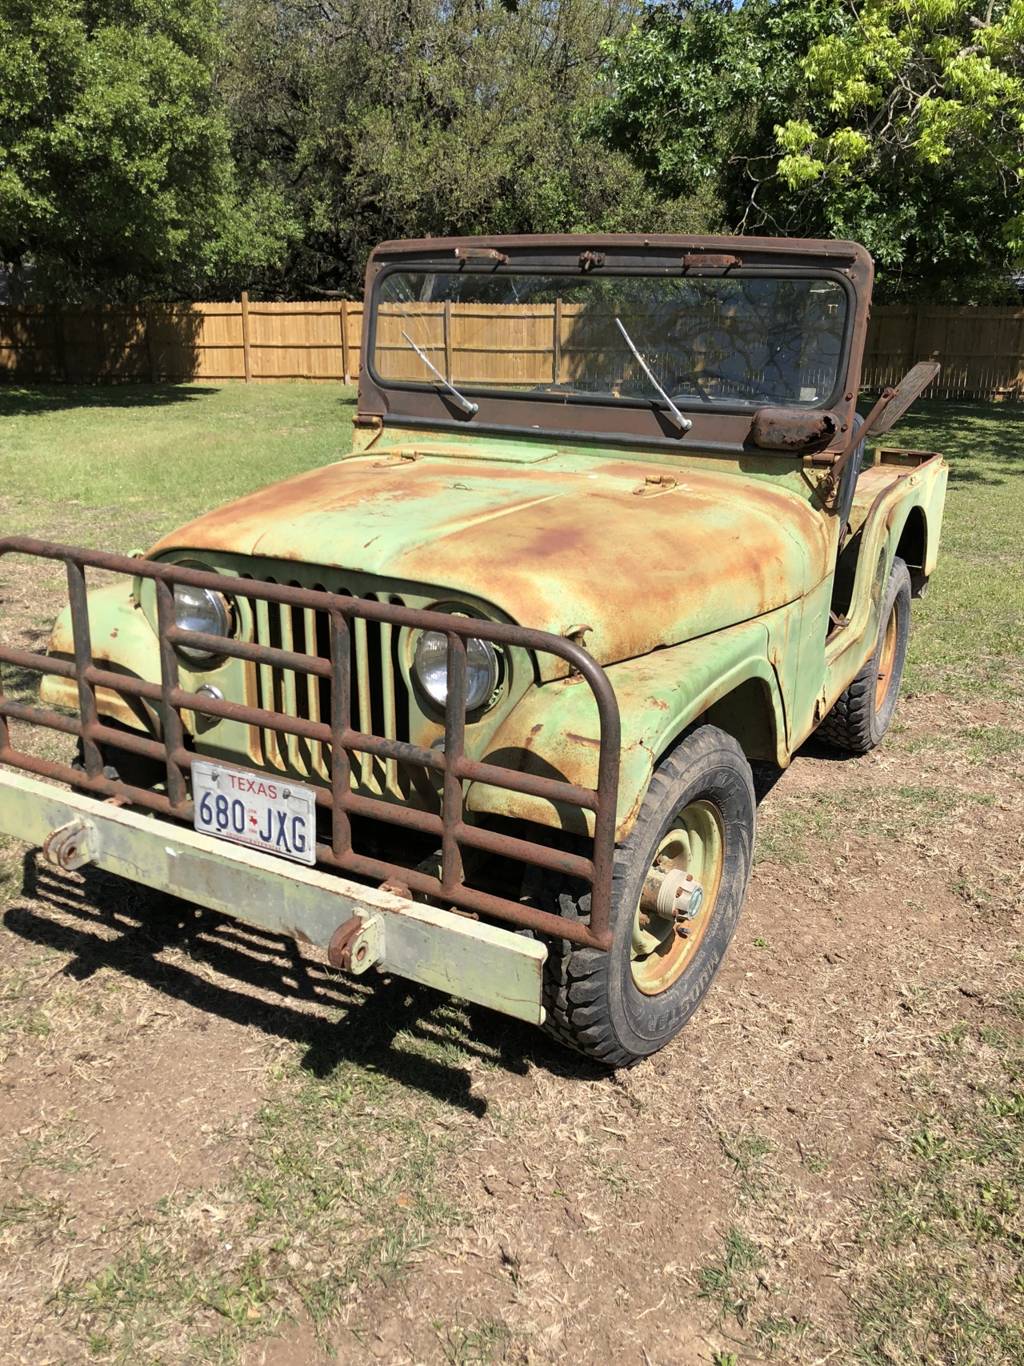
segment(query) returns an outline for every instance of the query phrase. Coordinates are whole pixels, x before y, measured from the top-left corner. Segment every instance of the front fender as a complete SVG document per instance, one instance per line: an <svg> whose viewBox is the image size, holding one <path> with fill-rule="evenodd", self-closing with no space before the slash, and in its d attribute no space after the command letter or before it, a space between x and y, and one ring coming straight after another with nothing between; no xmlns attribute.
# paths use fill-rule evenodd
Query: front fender
<svg viewBox="0 0 1024 1366"><path fill-rule="evenodd" d="M160 680L159 646L157 636L133 595L131 581L122 578L113 583L90 589L88 603L92 655L95 663L109 670L148 680ZM126 696L105 688L97 688L97 705L100 715L143 733L158 734L161 728L157 710L143 700ZM74 680L45 675L41 681L40 698L43 705L62 711L77 713L79 704L77 686ZM70 607L65 607L59 615L52 630L47 653L58 658L74 659L74 644Z"/></svg>
<svg viewBox="0 0 1024 1366"><path fill-rule="evenodd" d="M616 838L623 839L631 830L657 761L690 724L703 715L722 724L726 712L737 721L729 727L752 756L785 763L785 712L777 678L768 656L769 633L763 618L605 669L620 707L622 735ZM584 681L575 677L543 684L530 690L501 726L483 759L489 762L591 788L596 786L600 740L597 710L592 693ZM593 813L477 783L467 790L467 808L478 814L524 819L582 834L593 830ZM734 707L729 699L743 699Z"/></svg>

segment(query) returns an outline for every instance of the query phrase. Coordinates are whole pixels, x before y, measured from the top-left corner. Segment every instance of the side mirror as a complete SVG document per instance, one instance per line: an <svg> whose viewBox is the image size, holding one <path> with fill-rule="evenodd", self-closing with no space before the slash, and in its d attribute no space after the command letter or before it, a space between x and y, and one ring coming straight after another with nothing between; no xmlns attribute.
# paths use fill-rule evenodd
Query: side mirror
<svg viewBox="0 0 1024 1366"><path fill-rule="evenodd" d="M832 438L838 430L838 418L831 412L817 410L807 411L784 407L763 407L754 414L750 435L751 441L760 449L786 451L800 451L823 444Z"/></svg>
<svg viewBox="0 0 1024 1366"><path fill-rule="evenodd" d="M886 405L871 427L871 435L879 435L889 431L935 378L941 367L937 361L922 361L915 365L904 377L895 389L886 391L890 396Z"/></svg>

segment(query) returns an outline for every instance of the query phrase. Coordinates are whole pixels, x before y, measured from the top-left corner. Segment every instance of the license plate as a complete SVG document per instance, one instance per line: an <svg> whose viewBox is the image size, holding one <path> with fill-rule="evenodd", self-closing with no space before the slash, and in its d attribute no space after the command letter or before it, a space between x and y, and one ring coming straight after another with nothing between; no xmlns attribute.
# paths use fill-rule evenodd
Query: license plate
<svg viewBox="0 0 1024 1366"><path fill-rule="evenodd" d="M274 777L195 759L191 766L194 809L194 826L196 830L310 865L315 864L315 795L313 789Z"/></svg>

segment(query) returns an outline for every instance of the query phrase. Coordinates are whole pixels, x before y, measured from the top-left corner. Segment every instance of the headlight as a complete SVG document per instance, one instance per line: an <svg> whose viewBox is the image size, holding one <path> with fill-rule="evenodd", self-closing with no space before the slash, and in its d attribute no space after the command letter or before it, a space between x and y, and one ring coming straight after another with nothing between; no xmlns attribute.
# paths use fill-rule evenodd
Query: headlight
<svg viewBox="0 0 1024 1366"><path fill-rule="evenodd" d="M232 613L224 596L212 590L176 583L174 590L176 624L180 629L218 636L230 637L232 633ZM176 646L179 654L190 663L208 664L217 658L207 652L180 644Z"/></svg>
<svg viewBox="0 0 1024 1366"><path fill-rule="evenodd" d="M448 693L448 641L444 632L426 631L419 635L415 649L413 669L417 681L429 698L443 709ZM465 638L466 658L466 711L473 712L484 706L490 701L498 686L501 671L498 654L493 645L486 641L472 637Z"/></svg>

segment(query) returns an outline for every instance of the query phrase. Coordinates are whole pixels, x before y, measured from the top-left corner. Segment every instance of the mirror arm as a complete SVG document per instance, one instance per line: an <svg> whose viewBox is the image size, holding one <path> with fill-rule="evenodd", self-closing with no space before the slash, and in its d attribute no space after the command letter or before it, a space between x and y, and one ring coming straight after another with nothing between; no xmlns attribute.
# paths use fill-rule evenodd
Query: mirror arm
<svg viewBox="0 0 1024 1366"><path fill-rule="evenodd" d="M888 387L883 390L859 429L852 421L845 444L836 455L827 474L822 482L821 489L823 496L830 497L837 489L843 473L858 446L865 441L896 394L895 387Z"/></svg>

